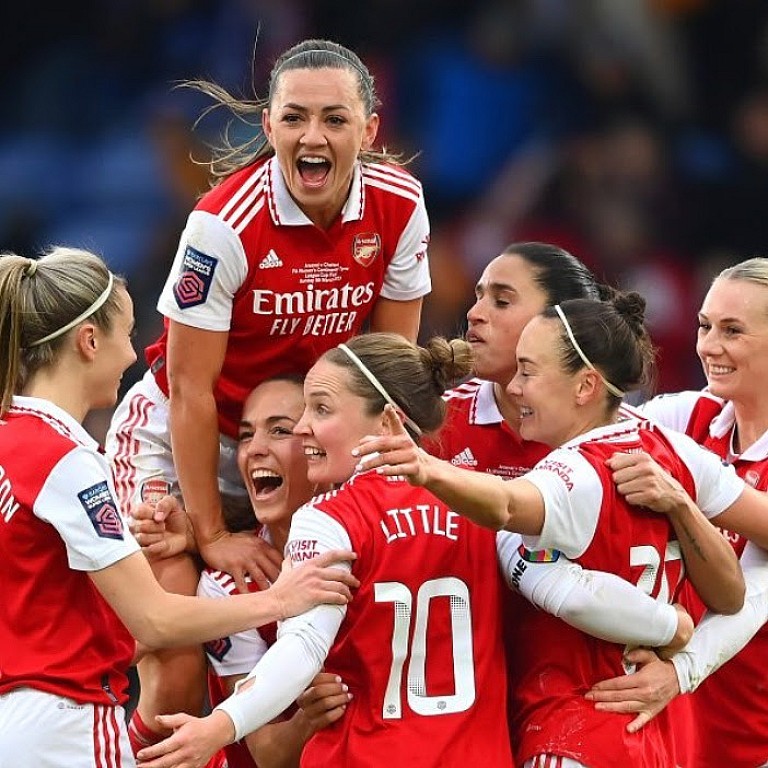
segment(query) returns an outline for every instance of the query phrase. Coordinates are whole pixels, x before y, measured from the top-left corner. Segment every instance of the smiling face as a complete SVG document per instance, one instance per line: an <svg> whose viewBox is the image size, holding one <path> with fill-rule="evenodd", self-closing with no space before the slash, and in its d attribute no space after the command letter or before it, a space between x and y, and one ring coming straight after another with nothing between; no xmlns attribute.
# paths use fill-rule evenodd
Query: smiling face
<svg viewBox="0 0 768 768"><path fill-rule="evenodd" d="M746 280L716 279L705 298L699 313L699 328L696 348L711 392L717 396L739 403L758 402L764 398L765 383L768 379L768 287Z"/></svg>
<svg viewBox="0 0 768 768"><path fill-rule="evenodd" d="M350 453L363 436L382 433L383 414L373 415L366 414L367 400L351 392L349 371L321 358L307 374L304 387L305 405L304 413L295 431L301 436L308 463L308 476L312 482L323 484L339 484L351 478L358 460Z"/></svg>
<svg viewBox="0 0 768 768"><path fill-rule="evenodd" d="M114 406L117 401L119 387L125 370L135 362L137 358L132 342L134 323L133 302L127 290L120 286L115 289L120 309L112 318L111 327L109 331L96 327L94 331L97 354L94 359L94 365L90 385L90 408L104 408Z"/></svg>
<svg viewBox="0 0 768 768"><path fill-rule="evenodd" d="M474 375L497 383L504 387L511 381L517 368L516 351L519 337L527 322L544 309L548 302L548 296L534 280L535 271L525 259L516 255L501 255L494 259L486 268L476 286L476 302L467 313L468 329L466 336L472 347Z"/></svg>
<svg viewBox="0 0 768 768"><path fill-rule="evenodd" d="M295 511L313 495L314 487L307 479L307 465L300 438L292 433L304 408L302 386L299 382L283 380L266 381L252 391L245 403L239 428L238 466L250 498L257 519L267 525L286 523Z"/></svg>
<svg viewBox="0 0 768 768"><path fill-rule="evenodd" d="M558 320L537 316L527 324L520 336L517 348L517 373L507 389L508 394L513 397L520 408L521 418L519 432L524 439L540 442L553 447L558 447L587 429L583 421L585 415L578 406L581 385L585 372L568 373L563 367L560 358L560 338L561 326Z"/></svg>
<svg viewBox="0 0 768 768"><path fill-rule="evenodd" d="M319 227L327 228L340 213L349 193L354 165L361 149L370 149L376 137L379 120L375 113L367 117L358 89L358 81L355 73L347 69L324 68L288 70L280 74L270 108L263 111L262 122L265 135L274 150L291 196L308 217Z"/></svg>

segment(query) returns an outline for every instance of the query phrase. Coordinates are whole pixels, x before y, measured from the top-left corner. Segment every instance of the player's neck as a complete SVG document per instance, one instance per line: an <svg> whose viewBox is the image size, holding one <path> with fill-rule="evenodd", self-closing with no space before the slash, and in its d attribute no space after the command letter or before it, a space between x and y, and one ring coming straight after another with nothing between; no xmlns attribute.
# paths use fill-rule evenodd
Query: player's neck
<svg viewBox="0 0 768 768"><path fill-rule="evenodd" d="M768 430L768 409L757 404L752 408L740 403L736 408L733 447L736 453L740 455L758 441Z"/></svg>
<svg viewBox="0 0 768 768"><path fill-rule="evenodd" d="M495 401L505 423L517 433L520 425L520 409L506 392L506 388L498 383L494 382L493 387Z"/></svg>

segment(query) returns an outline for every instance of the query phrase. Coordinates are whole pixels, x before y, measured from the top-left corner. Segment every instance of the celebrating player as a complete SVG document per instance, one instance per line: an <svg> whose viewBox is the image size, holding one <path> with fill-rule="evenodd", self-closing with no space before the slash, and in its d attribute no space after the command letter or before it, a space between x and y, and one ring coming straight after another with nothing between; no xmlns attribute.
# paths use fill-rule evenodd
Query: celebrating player
<svg viewBox="0 0 768 768"><path fill-rule="evenodd" d="M768 527L763 516L742 519L714 520L741 559L749 591L744 609L734 616L706 615L688 648L671 662L652 661L635 675L600 683L590 695L606 710L639 712L639 722L645 722L680 692L696 692L675 702L676 721L680 705L692 704L692 720L688 734L679 729L675 737L687 738L690 757L681 765L711 768L725 764L733 766L757 766L768 762L768 703L764 694L767 679L763 662L768 644L768 557L764 550L746 542L750 539L768 547ZM667 426L683 431L734 467L738 475L760 491L768 491L768 400L764 393L768 356L768 258L752 258L723 270L713 281L700 309L697 349L707 381L706 391L662 395L643 405L641 412ZM630 490L655 483L657 473L652 465L637 466L630 478L628 467L619 479ZM695 617L700 615L704 607L695 603L695 594L684 595ZM634 658L639 662L650 659L648 652L637 651Z"/></svg>
<svg viewBox="0 0 768 768"><path fill-rule="evenodd" d="M680 549L695 585L714 609L734 612L743 602L744 586L737 563L717 533L694 506L685 488L708 514L740 514L763 507L764 502L716 459L683 436L665 432L637 420L615 424L624 389L642 383L651 360L650 347L642 322L643 300L636 294L626 294L607 302L572 300L544 311L524 328L517 350L518 371L509 388L521 406L521 436L554 446L563 445L521 478L505 482L485 474L463 470L420 451L407 434L366 439L360 447L361 454L372 454L365 466L378 467L385 477L406 475L414 484L425 485L454 509L493 527L521 531L529 548L560 550L585 566L611 571L643 586L660 600L668 600L675 590L680 573ZM667 765L668 724L656 722L652 730L641 735L625 733L626 718L595 711L582 694L610 668L621 671L622 648L591 639L542 613L528 622L519 654L529 673L519 678L512 709L518 718L517 762L533 765L536 760L565 758L596 768L627 764L642 766ZM670 519L631 507L617 494L606 465L624 460L615 453L640 450L652 452L683 485L666 510ZM563 657L562 646L577 650Z"/></svg>
<svg viewBox="0 0 768 768"><path fill-rule="evenodd" d="M537 567L510 556L509 534L500 545L477 526L461 519L429 494L411 488L401 479L383 478L364 469L351 477L356 462L350 451L366 430L384 430L384 405L395 403L413 434L438 427L444 406L440 397L449 376L469 371L468 344L434 339L425 350L414 347L398 336L372 333L326 354L311 370L305 385L306 410L296 430L302 436L309 461L309 479L342 486L314 500L294 516L287 548L298 563L313 557L337 540L354 541L365 554L355 567L364 585L355 598L359 611L309 613L299 622L285 624L277 641L236 694L204 720L181 715L163 719L166 726L181 729L164 743L139 753L146 768L180 765L197 768L206 754L266 722L295 698L321 664L344 679L355 695L341 721L310 739L301 760L303 765L340 765L383 764L464 766L478 760L495 765L511 764L506 724L498 715L505 702L504 664L500 641L500 583L494 548L511 581L526 582ZM588 583L601 585L593 594L562 560L521 588L546 593L542 603L577 620L592 608L596 629L611 634L609 606L598 574L591 574ZM660 619L643 612L643 632ZM677 642L684 643L692 628L689 620ZM672 609L672 630L667 640L681 627ZM644 611L652 601L642 594ZM637 642L658 642L647 636Z"/></svg>
<svg viewBox="0 0 768 768"><path fill-rule="evenodd" d="M130 338L133 327L133 305L122 279L112 274L97 256L77 249L57 248L37 261L6 253L0 257L0 497L0 576L4 584L0 631L0 766L37 765L85 768L134 766L121 707L126 700L127 670L136 652L136 640L155 647L200 642L298 613L320 600L346 602L355 582L337 568L308 573L285 571L269 592L222 601L168 594L161 589L132 535L124 529L109 466L81 424L90 409L114 406L122 373L136 358ZM322 565L352 554L335 553L322 561Z"/></svg>
<svg viewBox="0 0 768 768"><path fill-rule="evenodd" d="M371 330L399 332L414 341L418 333L422 298L431 289L426 251L430 231L420 183L389 153L374 149L379 124L378 101L371 72L354 52L334 42L307 39L281 54L271 72L267 99L239 102L212 83L195 84L249 126L260 119L263 133L237 147L225 146L211 167L220 180L191 213L157 309L165 316L165 332L145 351L150 370L126 396L114 416L107 441L120 501L127 508L158 494L180 492L193 523L199 553L209 566L230 573L241 590L246 590L245 573L265 584L264 574L274 579L281 556L254 537L228 533L222 519L220 492L246 497L234 462L239 414L245 397L257 383L278 373L308 370L320 354L369 326ZM159 712L200 709L204 688L204 661L201 650L190 649L186 654L145 659L139 668L143 691L136 714L138 727L147 733ZM182 563L177 569L167 562L162 565L161 582L176 590L194 590L198 578Z"/></svg>

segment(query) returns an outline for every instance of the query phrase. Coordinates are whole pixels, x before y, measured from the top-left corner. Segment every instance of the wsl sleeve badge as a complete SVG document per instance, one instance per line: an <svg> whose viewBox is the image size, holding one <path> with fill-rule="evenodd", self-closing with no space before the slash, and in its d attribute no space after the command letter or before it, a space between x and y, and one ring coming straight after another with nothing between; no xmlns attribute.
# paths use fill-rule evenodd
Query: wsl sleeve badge
<svg viewBox="0 0 768 768"><path fill-rule="evenodd" d="M187 245L183 259L180 273L173 287L173 292L176 302L180 309L188 309L205 303L213 280L213 276L218 262L216 258L207 255Z"/></svg>
<svg viewBox="0 0 768 768"><path fill-rule="evenodd" d="M117 509L117 505L106 482L101 482L78 493L78 498L99 537L118 540L123 540L123 523Z"/></svg>

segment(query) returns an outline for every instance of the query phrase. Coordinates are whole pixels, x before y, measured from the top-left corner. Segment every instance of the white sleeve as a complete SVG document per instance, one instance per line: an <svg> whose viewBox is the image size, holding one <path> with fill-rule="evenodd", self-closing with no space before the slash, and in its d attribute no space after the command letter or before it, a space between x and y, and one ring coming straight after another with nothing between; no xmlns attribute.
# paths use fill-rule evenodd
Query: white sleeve
<svg viewBox="0 0 768 768"><path fill-rule="evenodd" d="M543 550L532 552L523 548L521 538L518 534L502 531L497 534L497 551L501 568L509 586L519 592L536 606L588 634L607 641L631 645L662 646L670 642L674 636L678 625L677 613L672 605L658 602L622 578L606 572L587 570L569 560L557 550Z"/></svg>
<svg viewBox="0 0 768 768"><path fill-rule="evenodd" d="M731 615L707 613L697 627L691 640L686 647L672 658L682 694L692 692L709 676L743 649L768 620L768 552L749 541L740 559L747 588L744 605L738 613Z"/></svg>
<svg viewBox="0 0 768 768"><path fill-rule="evenodd" d="M706 393L699 391L684 391L676 393L658 395L635 408L641 416L654 422L683 433L687 430L691 415L696 404L703 397L712 397Z"/></svg>
<svg viewBox="0 0 768 768"><path fill-rule="evenodd" d="M578 451L565 449L556 449L520 479L530 482L538 488L544 500L545 516L541 533L537 536L523 536L523 543L530 550L557 549L570 558L576 558L582 555L590 545L598 523L603 495L602 483L596 471Z"/></svg>
<svg viewBox="0 0 768 768"><path fill-rule="evenodd" d="M247 261L241 240L230 226L224 223L219 217L204 211L192 211L182 234L173 265L157 304L157 309L168 318L193 327L214 331L229 331L234 295L247 277Z"/></svg>
<svg viewBox="0 0 768 768"><path fill-rule="evenodd" d="M84 447L78 446L62 458L50 474L34 504L33 512L40 519L50 524L55 528L65 544L69 566L74 570L87 571L101 570L140 550L138 545L126 525L117 502L110 471L105 459Z"/></svg>
<svg viewBox="0 0 768 768"><path fill-rule="evenodd" d="M693 476L696 488L696 496L694 500L703 514L710 519L722 513L736 501L744 490L744 482L736 473L733 466L726 466L719 457L701 446L688 436L669 429L660 428L673 445L676 452L687 465Z"/></svg>
<svg viewBox="0 0 768 768"><path fill-rule="evenodd" d="M203 644L211 669L219 677L247 674L266 653L268 646L258 629L254 628ZM221 581L226 575L219 571L213 572L209 569L204 569L201 575L197 591L197 596L215 598L229 598L232 594Z"/></svg>
<svg viewBox="0 0 768 768"><path fill-rule="evenodd" d="M322 667L346 613L346 606L320 605L306 613L282 622L277 641L266 653L245 679L238 683L234 694L215 708L227 713L235 727L235 740L239 740L269 722L286 709L305 689ZM324 552L333 549L352 549L348 533L335 520L306 504L293 517L286 551L296 567ZM336 567L350 569L349 563L344 563Z"/></svg>
<svg viewBox="0 0 768 768"><path fill-rule="evenodd" d="M401 235L395 252L385 274L380 296L391 300L406 301L423 297L431 292L431 283L427 252L430 233L430 226L423 196L420 195L410 219Z"/></svg>

